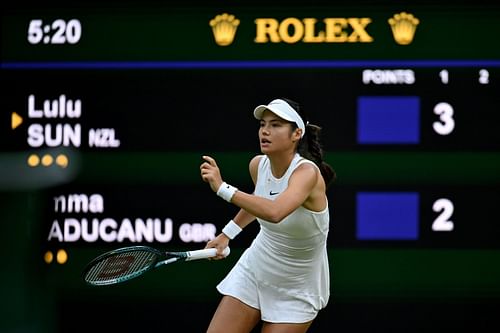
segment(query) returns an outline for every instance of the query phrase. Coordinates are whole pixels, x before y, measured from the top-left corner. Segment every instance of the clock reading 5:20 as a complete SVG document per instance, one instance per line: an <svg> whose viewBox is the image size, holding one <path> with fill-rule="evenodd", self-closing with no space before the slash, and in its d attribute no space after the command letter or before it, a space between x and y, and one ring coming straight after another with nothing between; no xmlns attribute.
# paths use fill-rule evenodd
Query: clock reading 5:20
<svg viewBox="0 0 500 333"><path fill-rule="evenodd" d="M59 19L54 20L52 23L44 24L42 20L38 19L32 19L29 24L27 39L30 44L37 44L41 43L46 44L76 44L80 40L82 32L82 27L80 21L76 19L72 19L66 22L65 20Z"/></svg>

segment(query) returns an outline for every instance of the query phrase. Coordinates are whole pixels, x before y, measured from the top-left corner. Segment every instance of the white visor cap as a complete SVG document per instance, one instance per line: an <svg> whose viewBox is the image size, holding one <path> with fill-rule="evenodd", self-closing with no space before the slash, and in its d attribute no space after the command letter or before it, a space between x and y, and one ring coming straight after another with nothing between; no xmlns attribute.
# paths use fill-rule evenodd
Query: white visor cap
<svg viewBox="0 0 500 333"><path fill-rule="evenodd" d="M272 112L281 118L288 121L296 123L298 127L302 130L301 137L305 136L305 127L304 122L298 113L288 103L281 99L276 99L272 101L267 105L260 105L255 108L254 113L254 117L261 121L264 110L268 110Z"/></svg>

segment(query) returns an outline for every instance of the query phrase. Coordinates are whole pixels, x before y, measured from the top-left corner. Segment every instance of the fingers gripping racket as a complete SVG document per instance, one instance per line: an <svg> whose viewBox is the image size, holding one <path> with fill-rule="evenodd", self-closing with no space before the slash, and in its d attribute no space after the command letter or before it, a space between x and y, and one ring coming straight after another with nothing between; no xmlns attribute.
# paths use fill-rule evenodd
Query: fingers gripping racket
<svg viewBox="0 0 500 333"><path fill-rule="evenodd" d="M99 286L116 284L130 280L158 267L180 261L188 261L211 258L216 256L217 250L213 248L189 251L173 252L163 252L151 247L143 246L134 246L130 247L126 247L107 252L93 259L85 268L83 272L83 277L86 283L92 286ZM230 251L229 247L225 247L223 254L225 256L229 255Z"/></svg>

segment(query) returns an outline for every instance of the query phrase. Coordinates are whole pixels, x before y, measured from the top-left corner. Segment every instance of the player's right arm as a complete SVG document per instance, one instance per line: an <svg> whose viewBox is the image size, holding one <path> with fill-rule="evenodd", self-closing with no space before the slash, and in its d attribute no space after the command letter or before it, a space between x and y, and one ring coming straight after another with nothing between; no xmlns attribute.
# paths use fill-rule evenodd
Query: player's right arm
<svg viewBox="0 0 500 333"><path fill-rule="evenodd" d="M255 220L255 216L243 209L240 209L233 219L234 222L242 229ZM218 249L221 253L223 249L227 247L230 240L231 239L221 232L217 237L207 243L206 248L210 248L214 247ZM258 155L253 157L249 164L249 169L250 175L255 186L257 180L257 176L258 166L259 162L263 155Z"/></svg>

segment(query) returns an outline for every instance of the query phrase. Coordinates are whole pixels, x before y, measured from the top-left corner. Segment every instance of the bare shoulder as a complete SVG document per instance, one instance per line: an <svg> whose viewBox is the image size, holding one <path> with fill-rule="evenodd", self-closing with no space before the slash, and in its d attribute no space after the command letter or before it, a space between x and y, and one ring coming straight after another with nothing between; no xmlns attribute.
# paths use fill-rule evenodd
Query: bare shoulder
<svg viewBox="0 0 500 333"><path fill-rule="evenodd" d="M316 187L320 182L321 178L319 168L315 164L307 162L303 162L295 168L291 175L289 183L300 187L304 189L308 188L311 189Z"/></svg>
<svg viewBox="0 0 500 333"><path fill-rule="evenodd" d="M257 171L257 169L261 159L264 155L256 155L250 160L249 164L249 168L252 173L252 170Z"/></svg>
<svg viewBox="0 0 500 333"><path fill-rule="evenodd" d="M302 163L294 170L293 174L299 174L306 177L310 177L315 178L317 177L319 172L319 168L312 162L304 162L306 163Z"/></svg>
<svg viewBox="0 0 500 333"><path fill-rule="evenodd" d="M249 171L254 183L256 183L258 168L259 163L261 159L264 155L256 155L250 160L249 165Z"/></svg>
<svg viewBox="0 0 500 333"><path fill-rule="evenodd" d="M309 193L307 198L302 205L307 209L318 212L323 211L327 205L326 194L325 196L326 186L319 167L311 161L312 162L303 162L295 169L290 180L291 183L294 176L293 183Z"/></svg>

